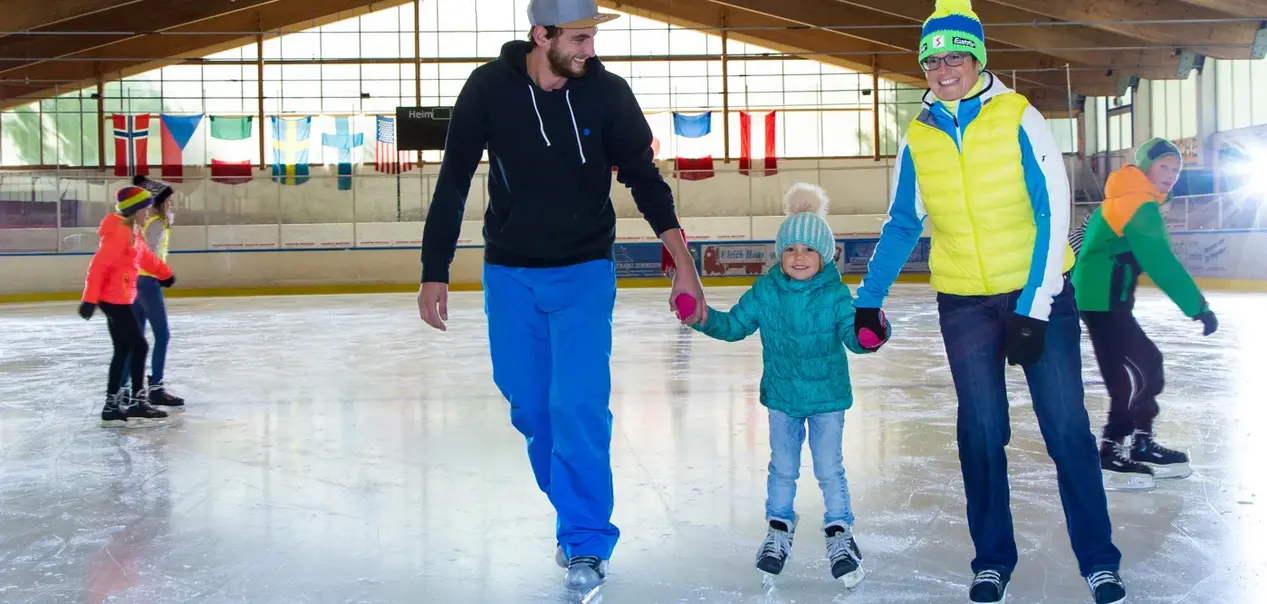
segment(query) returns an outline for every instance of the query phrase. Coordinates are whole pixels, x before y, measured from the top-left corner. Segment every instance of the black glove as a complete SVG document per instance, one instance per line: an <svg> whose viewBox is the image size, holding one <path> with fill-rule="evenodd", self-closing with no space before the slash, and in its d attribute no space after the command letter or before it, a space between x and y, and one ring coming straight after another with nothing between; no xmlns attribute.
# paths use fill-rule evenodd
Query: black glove
<svg viewBox="0 0 1267 604"><path fill-rule="evenodd" d="M176 281L174 274L168 278L159 281L160 286L164 288L169 288L173 286Z"/></svg>
<svg viewBox="0 0 1267 604"><path fill-rule="evenodd" d="M878 350L890 337L889 325L881 309L877 308L865 308L857 307L855 311L854 326L855 334L858 338L860 345L864 348L871 351ZM870 330L870 334L864 335L864 330Z"/></svg>
<svg viewBox="0 0 1267 604"><path fill-rule="evenodd" d="M1215 332L1218 328L1218 322L1216 316L1211 310L1208 309L1203 311L1194 317L1194 321L1201 321L1204 327L1203 336L1208 336Z"/></svg>
<svg viewBox="0 0 1267 604"><path fill-rule="evenodd" d="M82 302L78 310L78 314L85 320L89 320L93 315L96 309L96 304L86 302Z"/></svg>
<svg viewBox="0 0 1267 604"><path fill-rule="evenodd" d="M1008 364L1026 366L1031 365L1039 361L1043 353L1047 323L1030 317L1013 313L1007 331L1005 348Z"/></svg>

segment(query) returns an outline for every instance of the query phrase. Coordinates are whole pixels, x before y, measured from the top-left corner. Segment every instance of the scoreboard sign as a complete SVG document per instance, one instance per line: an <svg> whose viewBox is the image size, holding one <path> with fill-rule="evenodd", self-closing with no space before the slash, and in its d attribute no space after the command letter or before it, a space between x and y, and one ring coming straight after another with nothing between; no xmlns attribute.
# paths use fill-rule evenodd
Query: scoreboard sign
<svg viewBox="0 0 1267 604"><path fill-rule="evenodd" d="M452 112L452 107L398 107L396 116L398 149L418 151L427 150L444 150L448 127Z"/></svg>

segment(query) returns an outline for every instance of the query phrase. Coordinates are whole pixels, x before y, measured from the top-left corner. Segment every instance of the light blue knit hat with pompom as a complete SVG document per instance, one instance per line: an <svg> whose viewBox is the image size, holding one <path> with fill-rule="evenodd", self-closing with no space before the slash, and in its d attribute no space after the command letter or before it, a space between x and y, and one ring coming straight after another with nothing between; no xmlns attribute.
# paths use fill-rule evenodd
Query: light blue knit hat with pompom
<svg viewBox="0 0 1267 604"><path fill-rule="evenodd" d="M826 219L829 200L824 190L820 187L806 183L797 183L789 189L784 200L787 216L778 231L776 239L777 251L780 253L791 245L803 244L820 254L824 264L834 260L836 245L833 232Z"/></svg>

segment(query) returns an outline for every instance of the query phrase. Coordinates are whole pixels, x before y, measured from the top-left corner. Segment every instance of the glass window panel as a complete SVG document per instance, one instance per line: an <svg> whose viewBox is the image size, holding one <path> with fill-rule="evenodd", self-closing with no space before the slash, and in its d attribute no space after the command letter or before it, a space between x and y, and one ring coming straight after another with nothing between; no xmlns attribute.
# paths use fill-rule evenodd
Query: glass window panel
<svg viewBox="0 0 1267 604"><path fill-rule="evenodd" d="M859 155L860 137L870 138L871 134L869 127L865 133L858 132L856 116L852 112L840 111L822 111L822 152L823 156L840 157ZM871 117L868 112L868 124Z"/></svg>
<svg viewBox="0 0 1267 604"><path fill-rule="evenodd" d="M358 58L392 58L413 57L412 40L404 53L400 45L400 35L394 32L378 32L374 33L362 33L359 37L359 51Z"/></svg>
<svg viewBox="0 0 1267 604"><path fill-rule="evenodd" d="M1246 101L1251 105L1250 120L1252 125L1267 124L1267 59L1250 61L1251 98Z"/></svg>
<svg viewBox="0 0 1267 604"><path fill-rule="evenodd" d="M822 137L822 126L819 111L780 111L779 115L780 129L778 148L780 157L817 157L822 155L821 141Z"/></svg>
<svg viewBox="0 0 1267 604"><path fill-rule="evenodd" d="M1214 69L1216 105L1216 131L1222 131L1231 129L1231 123L1233 96L1231 82L1231 75L1226 60L1212 60Z"/></svg>
<svg viewBox="0 0 1267 604"><path fill-rule="evenodd" d="M465 58L478 56L477 33L455 33L443 31L437 34L439 49L438 56L449 58Z"/></svg>
<svg viewBox="0 0 1267 604"><path fill-rule="evenodd" d="M1178 125L1177 132L1172 132L1170 138L1180 138L1193 137L1197 135L1197 79L1196 75L1190 75L1189 79L1179 82L1173 82L1181 89L1181 118L1179 124L1172 124L1172 130Z"/></svg>
<svg viewBox="0 0 1267 604"><path fill-rule="evenodd" d="M363 56L362 49L360 45L361 37L358 33L322 33L319 57L325 59L354 59ZM289 47L286 51L289 55Z"/></svg>
<svg viewBox="0 0 1267 604"><path fill-rule="evenodd" d="M334 56L344 56L325 54L333 49L322 46L331 44L331 38L327 35L323 41L321 33L294 33L283 36L280 41L281 58L291 60L313 59ZM272 58L268 56L267 40L265 46L266 58ZM355 41L352 47L355 51Z"/></svg>
<svg viewBox="0 0 1267 604"><path fill-rule="evenodd" d="M706 54L708 49L706 36L699 32L675 27L669 30L667 54L680 55L695 55Z"/></svg>
<svg viewBox="0 0 1267 604"><path fill-rule="evenodd" d="M1233 113L1234 118L1233 127L1238 128L1248 127L1252 122L1252 108L1251 104L1252 86L1250 79L1250 61L1232 61L1233 69L1233 88L1234 92Z"/></svg>

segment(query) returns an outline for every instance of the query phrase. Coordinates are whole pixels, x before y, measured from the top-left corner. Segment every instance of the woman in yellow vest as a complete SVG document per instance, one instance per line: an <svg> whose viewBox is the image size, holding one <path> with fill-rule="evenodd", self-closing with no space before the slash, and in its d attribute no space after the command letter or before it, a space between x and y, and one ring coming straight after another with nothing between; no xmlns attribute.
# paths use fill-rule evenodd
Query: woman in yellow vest
<svg viewBox="0 0 1267 604"><path fill-rule="evenodd" d="M976 551L969 595L971 602L1002 602L1018 557L1010 509L1006 446L1011 438L1005 370L1008 363L1024 368L1039 426L1055 466L1069 534L1078 564L1097 604L1125 602L1125 590L1118 573L1121 553L1114 545L1097 449L1085 407L1081 369L1079 318L1068 276L1074 257L1067 243L1071 198L1063 158L1040 112L987 71L984 30L967 0L940 0L924 27L918 56L930 89L898 152L892 206L857 297L856 331L869 330L887 339L880 306L923 231L925 219L932 219L931 284L937 293L941 330L958 399L957 440L967 502L967 520Z"/></svg>
<svg viewBox="0 0 1267 604"><path fill-rule="evenodd" d="M164 295L158 280L155 276L141 270L138 275L136 303L132 307L143 335L147 321L153 327L154 341L148 388L148 400L151 405L167 407L171 410L183 410L184 400L170 393L164 385L164 371L167 350L170 338ZM142 236L154 254L163 262L167 261L174 215L169 201L173 191L170 185L138 175L134 179L134 185L145 188L154 196L153 211L141 227ZM130 358L125 366L124 375L129 375Z"/></svg>

